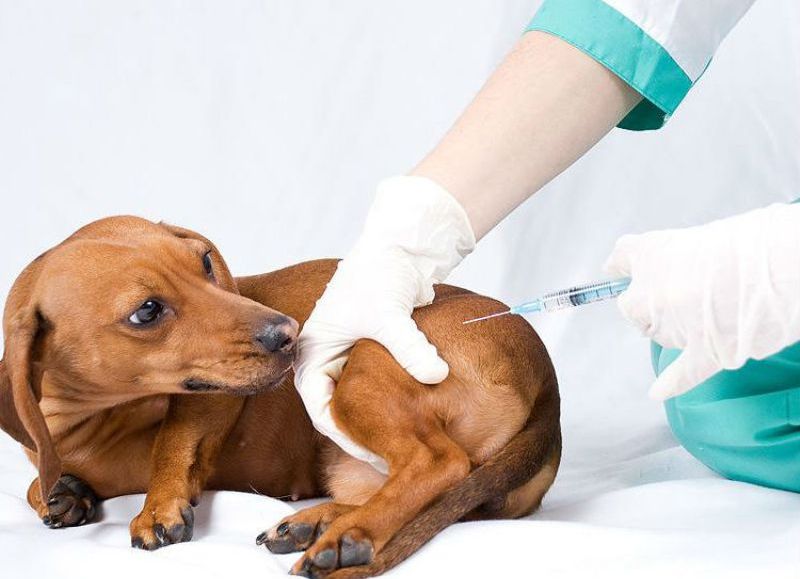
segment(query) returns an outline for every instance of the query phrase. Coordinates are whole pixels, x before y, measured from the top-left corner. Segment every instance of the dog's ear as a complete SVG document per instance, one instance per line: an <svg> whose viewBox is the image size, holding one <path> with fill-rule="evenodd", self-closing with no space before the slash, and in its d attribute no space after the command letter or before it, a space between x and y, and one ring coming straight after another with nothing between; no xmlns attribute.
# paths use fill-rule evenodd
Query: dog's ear
<svg viewBox="0 0 800 579"><path fill-rule="evenodd" d="M211 257L215 277L219 286L228 291L235 293L239 293L236 283L227 265L216 246L209 240L203 236L191 230L162 222L158 223L175 236L181 239L200 241L207 245L211 251L210 257Z"/></svg>
<svg viewBox="0 0 800 579"><path fill-rule="evenodd" d="M9 294L4 319L4 356L0 370L0 426L19 442L36 452L42 498L46 503L50 492L61 474L61 464L39 405L41 394L40 384L34 384L33 358L37 340L42 330L42 318L31 297L33 272L29 269L20 276Z"/></svg>

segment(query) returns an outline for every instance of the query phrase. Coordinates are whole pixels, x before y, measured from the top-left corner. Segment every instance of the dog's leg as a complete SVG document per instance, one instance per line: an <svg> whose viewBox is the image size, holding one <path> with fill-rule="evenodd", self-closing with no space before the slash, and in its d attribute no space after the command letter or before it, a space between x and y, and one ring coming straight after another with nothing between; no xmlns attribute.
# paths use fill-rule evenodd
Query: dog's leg
<svg viewBox="0 0 800 579"><path fill-rule="evenodd" d="M361 343L359 356L352 355L337 386L333 400L333 414L351 438L383 457L389 465L389 476L384 485L361 506L337 517L292 568L292 573L312 577L324 576L338 568L368 564L398 530L447 489L465 478L470 473L471 463L465 451L448 436L440 420L417 399L428 387L417 383L397 365L382 364L379 372L375 372L375 362L389 355L375 343ZM338 493L334 485L331 489L335 499Z"/></svg>
<svg viewBox="0 0 800 579"><path fill-rule="evenodd" d="M385 485L362 506L335 519L292 568L293 573L311 577L323 575L338 568L368 564L398 530L411 520L427 505L448 488L466 477L470 470L470 462L466 454L436 425L430 422L400 435L392 436L372 446L372 450L383 455L390 467L390 475Z"/></svg>
<svg viewBox="0 0 800 579"><path fill-rule="evenodd" d="M28 502L40 516L44 524L50 528L56 528L78 526L93 522L98 512L99 500L92 488L84 480L72 475L61 475L50 494L46 504L42 502L39 479L35 479L30 486L27 494Z"/></svg>
<svg viewBox="0 0 800 579"><path fill-rule="evenodd" d="M559 425L559 398L555 383L545 388L536 401L536 413L516 435L495 455L472 471L467 478L448 490L411 522L402 528L381 551L370 564L339 569L330 575L330 579L360 579L379 575L405 560L439 532L469 514L470 519L522 516L536 507L554 478L560 458L561 440Z"/></svg>
<svg viewBox="0 0 800 579"><path fill-rule="evenodd" d="M149 550L179 542L189 541L192 537L194 517L192 506L196 505L205 483L212 471L219 449L236 421L243 405L243 400L225 395L189 395L172 397L169 410L157 437L153 452L151 477L144 506L141 512L130 524L132 546Z"/></svg>

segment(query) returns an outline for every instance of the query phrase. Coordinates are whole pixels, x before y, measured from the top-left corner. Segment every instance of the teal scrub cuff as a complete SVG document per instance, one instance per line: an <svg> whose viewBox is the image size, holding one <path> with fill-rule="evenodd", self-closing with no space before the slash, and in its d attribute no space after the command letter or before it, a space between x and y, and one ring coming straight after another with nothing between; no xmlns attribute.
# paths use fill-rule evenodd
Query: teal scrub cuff
<svg viewBox="0 0 800 579"><path fill-rule="evenodd" d="M657 129L664 125L694 84L666 50L630 20L601 0L546 0L525 31L541 31L557 36L576 47L608 68L643 96L643 100L619 123L617 127L633 130L648 130Z"/></svg>

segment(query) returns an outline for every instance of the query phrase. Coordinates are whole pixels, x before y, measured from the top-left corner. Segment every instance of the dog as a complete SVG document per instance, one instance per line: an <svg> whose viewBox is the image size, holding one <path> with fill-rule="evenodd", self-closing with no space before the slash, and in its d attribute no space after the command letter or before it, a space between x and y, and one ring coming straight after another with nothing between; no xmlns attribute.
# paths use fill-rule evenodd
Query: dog
<svg viewBox="0 0 800 579"><path fill-rule="evenodd" d="M130 524L132 546L149 550L192 539L193 508L205 488L254 492L276 497L298 499L328 495L334 500L297 512L259 535L256 541L275 553L304 552L290 572L310 577L364 577L378 574L399 563L446 526L459 520L523 517L536 509L555 478L561 456L560 405L555 373L545 347L531 326L517 315L464 326L463 320L499 311L504 304L456 287L438 284L433 304L416 309L412 317L450 366L448 379L436 386L418 384L379 343L364 339L354 344L330 404L335 421L353 440L387 460L388 476L349 456L314 430L293 384L292 366L298 332L336 269L336 260L310 261L262 275L234 278L214 244L194 231L124 215L93 222L34 260L18 277L8 296L3 317L4 353L0 366L0 426L21 444L39 472L28 491L28 501L47 526L55 528L87 524L97 518L99 500L127 494L146 493L143 509Z"/></svg>

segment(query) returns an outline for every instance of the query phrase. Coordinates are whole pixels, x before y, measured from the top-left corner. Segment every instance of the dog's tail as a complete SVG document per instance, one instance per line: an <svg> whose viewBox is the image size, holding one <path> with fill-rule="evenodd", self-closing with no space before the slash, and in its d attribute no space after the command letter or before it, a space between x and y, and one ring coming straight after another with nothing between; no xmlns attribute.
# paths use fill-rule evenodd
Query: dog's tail
<svg viewBox="0 0 800 579"><path fill-rule="evenodd" d="M479 508L478 518L492 518L492 512L500 509L492 506L498 499L503 503L507 494L531 480L548 461L556 450L560 450L561 437L559 422L560 416L558 391L556 385L541 392L535 404L535 420L532 413L522 430L514 436L500 452L470 473L464 480L446 492L393 537L369 565L338 570L335 574L336 579L357 579L379 575L392 568L410 556L442 530Z"/></svg>

